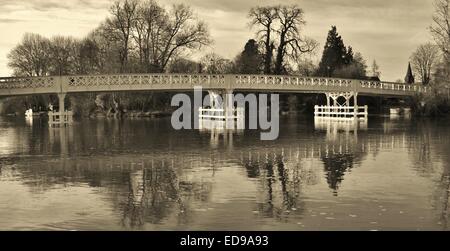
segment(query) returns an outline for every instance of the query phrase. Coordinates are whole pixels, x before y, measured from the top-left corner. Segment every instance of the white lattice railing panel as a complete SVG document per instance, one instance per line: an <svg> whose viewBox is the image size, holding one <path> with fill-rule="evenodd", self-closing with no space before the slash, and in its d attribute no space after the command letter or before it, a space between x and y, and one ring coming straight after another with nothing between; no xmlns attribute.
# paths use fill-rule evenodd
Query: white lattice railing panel
<svg viewBox="0 0 450 251"><path fill-rule="evenodd" d="M386 90L414 92L426 92L430 89L428 87L415 84L390 83L389 82L369 81L360 81L360 86L365 89L373 89Z"/></svg>
<svg viewBox="0 0 450 251"><path fill-rule="evenodd" d="M168 88L171 89L189 89L197 85L207 88L216 88L214 89L226 88L239 90L248 88L253 89L281 91L284 89L291 91L299 90L316 91L320 92L323 91L361 91L365 93L384 94L412 95L415 93L427 92L431 88L416 84L411 85L407 84L383 82L332 78L314 77L267 75L234 75L212 74L111 74L107 75L95 75L34 77L22 77L0 78L0 90L6 90L3 92L14 96L14 89L19 94L29 93L47 93L52 92L52 88L55 92L64 91L93 91L112 90L123 91L128 89L133 90L155 90ZM25 89L33 89L33 91L23 90Z"/></svg>
<svg viewBox="0 0 450 251"><path fill-rule="evenodd" d="M236 75L234 76L236 86L239 87L239 85L252 86L265 85L288 86L323 86L346 87L350 87L352 81L344 79L318 78L309 78L294 76L281 76L259 75Z"/></svg>
<svg viewBox="0 0 450 251"><path fill-rule="evenodd" d="M15 89L36 88L51 88L55 86L56 82L54 77L12 77L10 78L0 78L0 89Z"/></svg>
<svg viewBox="0 0 450 251"><path fill-rule="evenodd" d="M203 84L208 85L218 85L222 84L225 85L225 75L197 75L175 74L128 74L126 75L108 75L86 76L69 76L69 81L68 85L72 87L83 87L100 86L104 85L108 86L121 85L159 85L164 84L179 85L183 84L188 85L196 84L199 85Z"/></svg>

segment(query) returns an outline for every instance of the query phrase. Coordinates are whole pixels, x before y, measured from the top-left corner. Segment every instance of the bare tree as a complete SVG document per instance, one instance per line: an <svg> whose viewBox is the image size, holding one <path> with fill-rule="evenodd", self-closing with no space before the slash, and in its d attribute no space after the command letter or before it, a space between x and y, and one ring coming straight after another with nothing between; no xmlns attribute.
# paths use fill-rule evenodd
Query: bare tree
<svg viewBox="0 0 450 251"><path fill-rule="evenodd" d="M153 0L149 0L140 3L138 7L136 20L133 27L133 37L138 48L139 62L143 70L148 72L152 71L150 65L151 57L157 55L157 50L162 40L163 31L167 26L167 12Z"/></svg>
<svg viewBox="0 0 450 251"><path fill-rule="evenodd" d="M170 28L169 20L167 11L161 7L155 2L151 0L150 4L147 4L146 10L143 12L146 23L145 48L145 63L147 66L147 71L163 71L160 66L160 53L164 43L164 39L168 36L165 35Z"/></svg>
<svg viewBox="0 0 450 251"><path fill-rule="evenodd" d="M439 48L435 45L430 43L426 43L419 46L416 50L411 56L411 60L413 67L421 79L421 81L424 85L428 85L430 83L432 72L439 61Z"/></svg>
<svg viewBox="0 0 450 251"><path fill-rule="evenodd" d="M109 27L118 31L119 39L122 45L120 52L120 59L121 67L120 72L125 71L127 66L129 53L129 45L131 34L132 27L136 19L137 6L138 4L137 0L123 0L119 1L116 1L112 6L110 10L113 18L106 20Z"/></svg>
<svg viewBox="0 0 450 251"><path fill-rule="evenodd" d="M200 62L203 68L202 71L203 72L210 74L224 74L231 73L233 70L233 66L234 66L232 61L228 59L226 59L215 53L210 53L200 58Z"/></svg>
<svg viewBox="0 0 450 251"><path fill-rule="evenodd" d="M130 47L132 36L132 29L137 17L137 12L138 0L118 0L110 7L110 13L112 17L107 19L102 28L104 37L108 37L110 41L120 44L118 52L120 66L119 73L130 72L128 61L129 61ZM126 94L117 94L113 93L112 96L113 109L120 112L122 100L125 100ZM121 113L119 112L115 114Z"/></svg>
<svg viewBox="0 0 450 251"><path fill-rule="evenodd" d="M275 63L275 74L281 74L285 72L284 67L284 63L286 56L295 59L299 58L301 54L313 51L318 45L316 41L312 39L301 37L301 27L306 24L306 23L303 17L303 10L295 4L291 6L282 6L277 9L276 16L280 24L280 27L277 31L279 37L276 60Z"/></svg>
<svg viewBox="0 0 450 251"><path fill-rule="evenodd" d="M138 17L134 25L134 30L133 37L139 48L139 56L141 61L145 66L145 70L149 72L157 71L158 72L164 72L171 59L177 56L186 49L199 49L202 45L207 45L211 42L206 24L198 20L189 7L181 4L173 6L170 12L167 11L152 0L150 0L138 6Z"/></svg>
<svg viewBox="0 0 450 251"><path fill-rule="evenodd" d="M160 71L164 71L171 58L186 49L199 49L203 46L211 43L208 29L206 24L201 21L197 21L192 11L188 6L181 4L173 6L172 13L168 16L173 17L169 22L169 25L167 26L163 36L164 39L162 45L163 45L159 57L156 57L160 67Z"/></svg>
<svg viewBox="0 0 450 251"><path fill-rule="evenodd" d="M185 58L179 57L180 58L175 58L173 59L168 67L168 71L171 73L198 73L199 71L199 66L200 64L194 61Z"/></svg>
<svg viewBox="0 0 450 251"><path fill-rule="evenodd" d="M137 13L137 17L134 23L133 28L132 36L138 48L139 62L139 63L142 67L144 63L145 45L145 37L146 25L143 12L144 12L144 8L138 8Z"/></svg>
<svg viewBox="0 0 450 251"><path fill-rule="evenodd" d="M84 74L101 73L101 52L100 45L96 41L91 38L85 38L77 43L77 54L75 60L75 68L74 70L76 74Z"/></svg>
<svg viewBox="0 0 450 251"><path fill-rule="evenodd" d="M50 54L50 43L48 39L40 35L31 33L26 33L23 38L21 42L14 48L11 51L7 56L9 61L8 66L13 69L14 75L23 76L44 76L49 74Z"/></svg>
<svg viewBox="0 0 450 251"><path fill-rule="evenodd" d="M99 48L99 54L103 60L98 60L104 64L99 67L104 72L117 72L117 68L120 68L119 72L164 72L172 59L180 56L185 52L190 50L199 49L203 46L211 43L209 32L205 23L197 19L190 7L182 4L173 5L171 9L166 9L158 4L155 0L147 0L143 1L133 0L122 0L115 3L111 8L112 17L108 19L88 37L98 42Z"/></svg>
<svg viewBox="0 0 450 251"><path fill-rule="evenodd" d="M115 73L120 72L121 65L120 56L120 52L122 47L122 43L120 43L119 38L118 32L110 27L106 21L97 28L90 33L87 38L93 41L97 45L98 49L98 63L99 73Z"/></svg>
<svg viewBox="0 0 450 251"><path fill-rule="evenodd" d="M51 53L50 51L51 61L51 75L66 75L74 73L76 67L77 47L77 42L73 37L54 36L50 41L50 45Z"/></svg>
<svg viewBox="0 0 450 251"><path fill-rule="evenodd" d="M450 60L450 14L449 10L450 6L450 0L435 0L434 3L435 11L433 15L433 23L430 28L431 32L433 35L436 42L439 46L443 52L446 60Z"/></svg>
<svg viewBox="0 0 450 251"><path fill-rule="evenodd" d="M310 58L304 58L300 57L302 58L297 59L297 69L296 73L302 76L308 77L313 76L314 72L316 72L317 67L314 63Z"/></svg>
<svg viewBox="0 0 450 251"><path fill-rule="evenodd" d="M264 74L271 74L271 67L274 47L274 43L272 40L272 35L273 27L277 17L278 6L273 6L271 7L256 7L251 9L249 13L249 17L251 20L250 24L253 27L257 26L260 27L257 31L258 38L262 43L265 49L264 56Z"/></svg>

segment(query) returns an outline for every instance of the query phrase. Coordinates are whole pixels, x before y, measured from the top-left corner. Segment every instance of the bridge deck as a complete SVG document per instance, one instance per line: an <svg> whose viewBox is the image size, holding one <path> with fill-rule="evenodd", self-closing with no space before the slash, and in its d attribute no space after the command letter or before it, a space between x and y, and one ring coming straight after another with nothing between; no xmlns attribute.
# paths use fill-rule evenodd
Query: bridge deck
<svg viewBox="0 0 450 251"><path fill-rule="evenodd" d="M347 79L325 78L316 78L293 76L267 75L227 75L219 74L215 75L195 74L122 74L118 75L90 75L68 76L24 77L18 77L0 78L0 96L9 96L39 94L66 93L93 92L132 91L190 91L196 86L200 86L206 90L219 90L228 89L241 91L270 92L307 92L312 93L335 92L357 92L364 95L411 96L423 92L427 92L427 87L415 85Z"/></svg>

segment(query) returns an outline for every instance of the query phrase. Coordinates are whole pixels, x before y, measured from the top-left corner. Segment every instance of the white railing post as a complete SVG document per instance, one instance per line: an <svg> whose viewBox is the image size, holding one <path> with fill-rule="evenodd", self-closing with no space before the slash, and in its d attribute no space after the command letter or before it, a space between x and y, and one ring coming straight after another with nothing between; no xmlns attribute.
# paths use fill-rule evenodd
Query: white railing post
<svg viewBox="0 0 450 251"><path fill-rule="evenodd" d="M366 121L367 121L368 115L368 107L366 104L364 107L364 116Z"/></svg>

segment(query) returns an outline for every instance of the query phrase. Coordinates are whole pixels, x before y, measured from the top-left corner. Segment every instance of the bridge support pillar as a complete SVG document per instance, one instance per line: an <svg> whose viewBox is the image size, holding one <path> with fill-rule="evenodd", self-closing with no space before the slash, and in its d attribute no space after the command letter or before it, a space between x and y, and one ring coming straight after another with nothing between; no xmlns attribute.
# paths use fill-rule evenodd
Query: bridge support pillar
<svg viewBox="0 0 450 251"><path fill-rule="evenodd" d="M233 124L234 120L233 117L233 113L234 107L232 98L233 92L234 91L230 89L226 89L224 93L224 103L223 101L225 119L227 128L233 128Z"/></svg>
<svg viewBox="0 0 450 251"><path fill-rule="evenodd" d="M361 111L361 109L358 105L358 101L357 100L358 96L358 92L329 92L325 93L326 97L326 106L315 106L315 113L316 117L321 117L334 119L339 120L358 120L360 119L367 120L368 110L367 106L364 106L364 111ZM351 104L353 98L353 102L351 106Z"/></svg>
<svg viewBox="0 0 450 251"><path fill-rule="evenodd" d="M221 101L219 99L220 95L221 94L215 91L208 91L210 107L212 109L217 109L221 108Z"/></svg>
<svg viewBox="0 0 450 251"><path fill-rule="evenodd" d="M59 105L58 112L53 111L53 110L48 112L49 121L48 122L51 127L56 126L62 126L72 124L72 112L70 111L66 111L65 106L65 102L66 93L59 93L57 94L58 98L58 101Z"/></svg>
<svg viewBox="0 0 450 251"><path fill-rule="evenodd" d="M202 106L199 110L199 123L201 127L207 129L206 127L212 127L224 129L244 129L245 123L245 109L242 107L235 107L233 96L234 89L224 89L219 91L208 91L209 97L209 108L205 107L204 109ZM206 106L208 104L203 104Z"/></svg>
<svg viewBox="0 0 450 251"><path fill-rule="evenodd" d="M65 101L66 93L58 93L57 96L58 94L59 106L59 112L65 112Z"/></svg>

